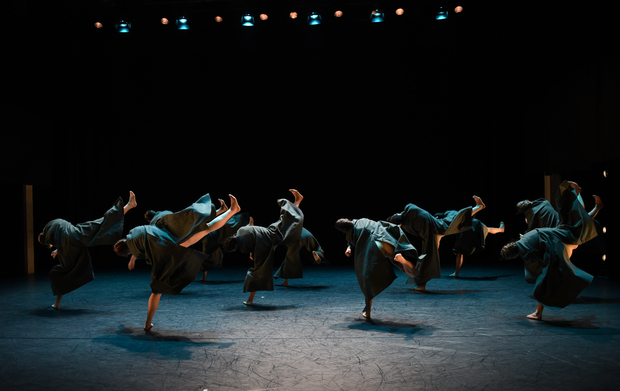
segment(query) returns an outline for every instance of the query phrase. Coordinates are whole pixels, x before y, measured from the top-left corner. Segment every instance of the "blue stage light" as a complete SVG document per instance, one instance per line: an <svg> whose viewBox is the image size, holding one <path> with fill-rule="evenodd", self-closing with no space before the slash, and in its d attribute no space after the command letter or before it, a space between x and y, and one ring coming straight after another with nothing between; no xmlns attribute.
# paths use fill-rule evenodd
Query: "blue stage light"
<svg viewBox="0 0 620 391"><path fill-rule="evenodd" d="M378 10L373 10L371 13L370 19L371 23L379 23L384 22L384 13L381 11L377 9Z"/></svg>
<svg viewBox="0 0 620 391"><path fill-rule="evenodd" d="M131 23L121 20L115 26L116 31L120 33L129 33L131 28Z"/></svg>
<svg viewBox="0 0 620 391"><path fill-rule="evenodd" d="M322 19L320 15L314 12L312 14L308 16L307 20L309 25L313 26L314 25L319 25L322 23Z"/></svg>
<svg viewBox="0 0 620 391"><path fill-rule="evenodd" d="M189 26L187 18L183 17L180 18L176 20L176 25L178 30L188 30L189 28Z"/></svg>
<svg viewBox="0 0 620 391"><path fill-rule="evenodd" d="M440 7L440 9L436 17L435 16L435 20L446 20L448 17L448 11L444 11L442 7Z"/></svg>
<svg viewBox="0 0 620 391"><path fill-rule="evenodd" d="M247 14L241 18L241 20L242 26L249 27L253 27L254 25L254 17L249 14Z"/></svg>

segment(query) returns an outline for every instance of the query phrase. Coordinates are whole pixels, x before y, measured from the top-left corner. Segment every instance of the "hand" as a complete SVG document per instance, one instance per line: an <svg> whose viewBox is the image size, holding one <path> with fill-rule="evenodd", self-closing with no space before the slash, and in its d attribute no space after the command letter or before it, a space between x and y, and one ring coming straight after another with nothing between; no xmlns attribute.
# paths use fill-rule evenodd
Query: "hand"
<svg viewBox="0 0 620 391"><path fill-rule="evenodd" d="M53 259L55 259L57 255L57 250L55 250L51 252L51 255Z"/></svg>
<svg viewBox="0 0 620 391"><path fill-rule="evenodd" d="M249 257L253 262L254 260L253 255L254 254L250 253Z"/></svg>
<svg viewBox="0 0 620 391"><path fill-rule="evenodd" d="M132 256L128 264L128 268L129 270L133 270L135 267L135 263L136 259L135 256L132 255Z"/></svg>
<svg viewBox="0 0 620 391"><path fill-rule="evenodd" d="M351 249L349 246L345 252L345 255L348 257L352 256L351 255Z"/></svg>

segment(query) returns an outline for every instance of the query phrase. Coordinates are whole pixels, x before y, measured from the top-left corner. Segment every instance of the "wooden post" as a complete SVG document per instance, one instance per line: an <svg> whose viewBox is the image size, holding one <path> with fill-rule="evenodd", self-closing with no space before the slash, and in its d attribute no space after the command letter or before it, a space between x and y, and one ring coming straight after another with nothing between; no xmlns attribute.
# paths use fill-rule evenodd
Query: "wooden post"
<svg viewBox="0 0 620 391"><path fill-rule="evenodd" d="M33 185L23 185L23 194L24 216L24 260L25 272L28 274L34 274L34 230L33 207Z"/></svg>

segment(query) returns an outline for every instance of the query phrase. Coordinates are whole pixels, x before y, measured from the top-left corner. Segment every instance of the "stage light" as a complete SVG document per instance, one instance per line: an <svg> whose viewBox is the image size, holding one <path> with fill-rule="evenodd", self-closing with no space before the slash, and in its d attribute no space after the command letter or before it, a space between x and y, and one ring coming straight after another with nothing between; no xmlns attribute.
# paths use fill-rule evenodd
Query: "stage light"
<svg viewBox="0 0 620 391"><path fill-rule="evenodd" d="M337 10L336 12L335 10L334 16L338 18L342 17L343 15L343 11L339 10Z"/></svg>
<svg viewBox="0 0 620 391"><path fill-rule="evenodd" d="M223 20L221 16L217 16L216 15L215 20L217 23L221 23Z"/></svg>
<svg viewBox="0 0 620 391"><path fill-rule="evenodd" d="M180 18L176 20L176 25L178 30L189 30L189 26L187 18L183 17Z"/></svg>
<svg viewBox="0 0 620 391"><path fill-rule="evenodd" d="M116 31L120 33L129 33L131 28L131 23L121 20L115 26Z"/></svg>
<svg viewBox="0 0 620 391"><path fill-rule="evenodd" d="M398 8L399 9L396 9L395 13L397 14L395 15L402 16L404 13L404 9L402 8Z"/></svg>
<svg viewBox="0 0 620 391"><path fill-rule="evenodd" d="M320 15L313 12L312 14L308 16L307 20L309 25L313 26L314 25L320 25L322 21L322 19Z"/></svg>
<svg viewBox="0 0 620 391"><path fill-rule="evenodd" d="M254 25L254 17L249 14L247 14L241 18L241 20L242 26L249 27L253 27Z"/></svg>
<svg viewBox="0 0 620 391"><path fill-rule="evenodd" d="M169 20L166 18L161 18L160 21L162 25L167 25L169 24Z"/></svg>
<svg viewBox="0 0 620 391"><path fill-rule="evenodd" d="M441 6L440 9L436 17L435 16L435 20L446 20L448 17L448 12L443 10L443 9Z"/></svg>
<svg viewBox="0 0 620 391"><path fill-rule="evenodd" d="M378 10L373 10L371 13L370 19L371 23L379 23L384 22L384 13L381 11L377 9Z"/></svg>
<svg viewBox="0 0 620 391"><path fill-rule="evenodd" d="M290 18L293 19L297 19L298 15L298 13L296 12L290 12L289 15Z"/></svg>
<svg viewBox="0 0 620 391"><path fill-rule="evenodd" d="M259 18L263 21L266 21L268 19L268 15L263 13L264 14L260 14Z"/></svg>
<svg viewBox="0 0 620 391"><path fill-rule="evenodd" d="M95 28L99 29L103 28L103 24L99 22L95 22L94 24Z"/></svg>

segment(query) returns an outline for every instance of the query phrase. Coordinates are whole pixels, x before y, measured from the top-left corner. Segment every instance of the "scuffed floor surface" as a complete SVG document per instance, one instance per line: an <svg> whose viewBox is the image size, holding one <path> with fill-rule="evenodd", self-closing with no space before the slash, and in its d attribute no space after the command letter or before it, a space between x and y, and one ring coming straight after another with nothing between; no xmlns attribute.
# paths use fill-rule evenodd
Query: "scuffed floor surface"
<svg viewBox="0 0 620 391"><path fill-rule="evenodd" d="M245 269L225 268L210 272L206 283L194 282L176 297L164 296L154 320L155 328L147 334L143 331L150 280L149 270L96 272L96 280L64 297L61 312L50 307L54 300L46 275L3 280L0 287L0 390L182 390L186 391L267 390L581 390L586 389L615 390L620 366L620 283L597 277L573 304L557 313L546 309L542 323L524 318L535 309L531 285L525 284L520 266L500 263L493 267L464 265L459 279L445 277L453 270L444 270L444 278L429 282L426 293L412 291L403 274L374 300L372 323L360 317L364 301L352 267L306 266L304 279L290 281L291 288L278 287L272 292L258 292L251 308L242 304L247 297L242 291Z"/></svg>

